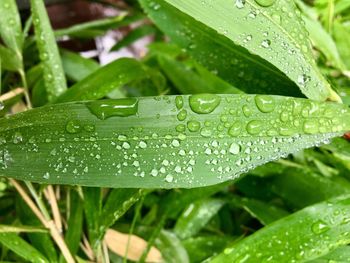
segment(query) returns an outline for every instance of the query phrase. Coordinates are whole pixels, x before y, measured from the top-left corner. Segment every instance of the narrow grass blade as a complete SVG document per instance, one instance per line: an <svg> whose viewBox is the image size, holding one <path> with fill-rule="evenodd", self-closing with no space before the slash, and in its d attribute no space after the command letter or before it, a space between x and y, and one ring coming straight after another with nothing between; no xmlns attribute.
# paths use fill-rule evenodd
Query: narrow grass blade
<svg viewBox="0 0 350 263"><path fill-rule="evenodd" d="M69 216L67 224L67 231L65 234L65 242L67 245L72 255L78 254L79 246L83 229L83 204L81 199L76 191L71 191L70 194L70 201L69 208L70 206ZM62 256L61 255L60 262L65 262Z"/></svg>
<svg viewBox="0 0 350 263"><path fill-rule="evenodd" d="M47 258L49 262L57 262L57 253L55 245L49 233L26 233L26 237L27 237L30 244ZM22 224L30 225L34 227L41 227L42 223L40 222L32 211L23 200L18 198L16 208L16 213L19 217Z"/></svg>
<svg viewBox="0 0 350 263"><path fill-rule="evenodd" d="M141 189L112 189L103 207L101 214L99 218L99 239L103 236L106 230L110 227L121 217L129 210L131 206L137 202L144 193Z"/></svg>
<svg viewBox="0 0 350 263"><path fill-rule="evenodd" d="M44 233L48 232L48 230L43 228L34 227L30 226L20 226L4 225L0 225L0 233L13 233L30 232L40 232Z"/></svg>
<svg viewBox="0 0 350 263"><path fill-rule="evenodd" d="M43 66L45 84L47 91L49 101L53 101L61 94L66 91L67 87L66 85L66 81L58 49L54 35L51 27L49 18L47 14L43 0L31 0L31 8L33 17L33 21L37 46Z"/></svg>
<svg viewBox="0 0 350 263"><path fill-rule="evenodd" d="M27 261L35 263L49 263L49 261L38 251L23 239L16 234L12 233L0 233L0 243Z"/></svg>
<svg viewBox="0 0 350 263"><path fill-rule="evenodd" d="M90 243L93 247L97 246L95 242L98 240L99 232L99 218L101 213L102 205L102 190L101 188L97 188L85 187L84 189L83 187L84 203L84 210L87 227L88 232L89 236Z"/></svg>
<svg viewBox="0 0 350 263"><path fill-rule="evenodd" d="M43 183L128 188L167 188L184 187L188 188L206 186L238 178L239 175L257 166L283 157L290 153L327 142L330 138L338 136L350 129L350 109L342 104L327 102L323 103L295 98L261 95L226 95L199 94L188 96L172 96L108 100L51 105L18 114L0 120L0 134L1 140L0 169L3 176Z"/></svg>
<svg viewBox="0 0 350 263"><path fill-rule="evenodd" d="M128 16L124 13L120 15L115 17L105 18L88 22L83 23L74 25L68 28L60 29L54 32L56 37L60 37L67 36L78 38L93 38L100 35L103 35L106 31L130 24L131 23L144 18L144 16L139 14L131 16Z"/></svg>
<svg viewBox="0 0 350 263"><path fill-rule="evenodd" d="M13 50L6 47L0 44L0 49L1 65L4 70L15 71L17 71L21 69L22 65L21 66L21 61Z"/></svg>
<svg viewBox="0 0 350 263"><path fill-rule="evenodd" d="M197 234L209 221L213 216L217 214L220 209L225 203L225 201L218 199L206 199L190 204L184 211L177 221L174 230L175 234L181 239L186 239L191 237Z"/></svg>
<svg viewBox="0 0 350 263"><path fill-rule="evenodd" d="M255 1L241 1L221 0L216 2L176 0L166 0L166 2L210 28L214 29L220 34L231 41L233 45L242 46L250 52L268 61L279 69L299 86L300 89L308 98L316 100L340 100L328 83L321 74L316 64L312 55L311 48L307 32L302 23L300 13L296 12L296 7L293 1L284 0L263 2ZM150 9L159 4L153 1L145 1Z"/></svg>
<svg viewBox="0 0 350 263"><path fill-rule="evenodd" d="M330 252L350 242L350 216L348 212L350 208L350 196L344 196L326 202L313 205L275 222L267 226L227 248L218 256L211 260L212 263L218 262L222 263L229 262L238 262L243 260L253 262L260 262L268 259L273 262L277 262L308 261L317 258Z"/></svg>
<svg viewBox="0 0 350 263"><path fill-rule="evenodd" d="M20 16L17 7L16 0L2 0L0 6L0 34L3 41L8 48L12 49L19 58L21 58L21 53L23 42L22 29Z"/></svg>
<svg viewBox="0 0 350 263"><path fill-rule="evenodd" d="M103 98L105 96L110 92L132 81L137 79L144 78L147 74L147 67L140 62L133 59L127 58L123 58L112 62L99 69L90 75L80 81L74 85L58 98L56 102L62 102L82 100L91 100Z"/></svg>

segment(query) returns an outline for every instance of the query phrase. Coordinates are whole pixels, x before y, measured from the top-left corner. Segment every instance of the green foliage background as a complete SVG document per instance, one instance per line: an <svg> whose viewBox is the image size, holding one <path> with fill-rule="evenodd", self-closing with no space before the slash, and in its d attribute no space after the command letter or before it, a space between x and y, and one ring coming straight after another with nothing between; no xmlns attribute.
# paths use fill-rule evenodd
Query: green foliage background
<svg viewBox="0 0 350 263"><path fill-rule="evenodd" d="M350 2L346 0L289 1L285 0L154 0L124 1L118 4L101 1L100 5L118 10L120 15L74 25L68 28L53 30L43 0L30 0L31 11L28 19L20 14L15 0L2 0L0 4L0 99L0 262L122 262L131 261L148 262L147 253L158 249L163 262L350 262L350 155L349 134L342 137L350 128ZM149 42L146 53L129 58L123 57L104 65L93 59L60 47L60 40L68 38L83 41L100 38L112 31L125 32L108 52L118 52L124 48L133 49L136 41L142 39ZM143 238L145 247L139 248L132 239L121 239L111 245L108 236L111 229ZM139 251L137 259L130 257L133 251ZM115 252L114 247L121 247L123 252Z"/></svg>

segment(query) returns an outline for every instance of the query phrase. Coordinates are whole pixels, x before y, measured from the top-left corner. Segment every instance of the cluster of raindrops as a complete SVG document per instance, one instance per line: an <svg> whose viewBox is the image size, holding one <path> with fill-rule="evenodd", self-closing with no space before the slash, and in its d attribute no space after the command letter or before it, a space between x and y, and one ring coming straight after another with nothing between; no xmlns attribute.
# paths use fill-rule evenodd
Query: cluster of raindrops
<svg viewBox="0 0 350 263"><path fill-rule="evenodd" d="M289 4L284 1L266 0L255 0L256 4L243 0L235 0L234 5L240 11L242 18L250 25L257 24L251 32L233 32L232 38L238 43L254 53L258 53L268 60L273 62L279 68L294 79L294 80L304 92L308 93L308 88L312 86L317 87L321 85L319 77L313 77L312 69L310 65L314 64L311 54L311 47L308 38L308 34L304 27L300 13L294 6ZM299 65L299 67L291 67L292 64ZM259 26L259 24L264 24L264 27Z"/></svg>

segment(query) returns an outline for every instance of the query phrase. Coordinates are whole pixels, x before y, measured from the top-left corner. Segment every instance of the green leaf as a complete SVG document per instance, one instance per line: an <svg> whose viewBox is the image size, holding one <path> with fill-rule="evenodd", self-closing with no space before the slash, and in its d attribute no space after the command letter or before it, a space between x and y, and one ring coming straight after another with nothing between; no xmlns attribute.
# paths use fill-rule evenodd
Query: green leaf
<svg viewBox="0 0 350 263"><path fill-rule="evenodd" d="M31 4L36 41L40 56L43 66L45 84L47 91L49 101L53 101L61 94L65 92L67 88L66 81L58 49L56 42L45 7L43 0L31 0Z"/></svg>
<svg viewBox="0 0 350 263"><path fill-rule="evenodd" d="M80 81L100 68L99 64L94 60L81 57L81 56L73 52L71 52L67 50L61 50L61 56L63 68L68 78L69 79L75 82L76 82Z"/></svg>
<svg viewBox="0 0 350 263"><path fill-rule="evenodd" d="M0 44L0 49L1 67L5 70L13 71L17 71L22 68L21 62L17 55L16 54L12 49L4 47L4 46Z"/></svg>
<svg viewBox="0 0 350 263"><path fill-rule="evenodd" d="M82 100L91 100L103 98L105 96L110 92L136 79L144 78L147 74L146 66L139 62L133 59L127 58L122 58L104 66L99 69L74 85L58 98L56 102L62 102Z"/></svg>
<svg viewBox="0 0 350 263"><path fill-rule="evenodd" d="M99 227L99 217L101 213L102 205L102 190L103 189L99 188L83 187L84 204L84 210L86 221L89 237L90 243L94 248L96 245L95 241L96 242L98 238L99 234L98 225Z"/></svg>
<svg viewBox="0 0 350 263"><path fill-rule="evenodd" d="M327 178L316 173L304 171L301 169L290 169L284 174L274 177L270 184L271 190L294 206L299 208L319 202L341 195L350 193L350 182L341 177Z"/></svg>
<svg viewBox="0 0 350 263"><path fill-rule="evenodd" d="M348 69L350 69L350 53L349 49L350 41L350 26L346 26L339 21L335 19L333 33L336 44L339 50L339 52L342 58Z"/></svg>
<svg viewBox="0 0 350 263"><path fill-rule="evenodd" d="M281 208L261 201L259 200L247 198L242 198L240 202L244 209L248 212L254 217L258 219L263 225L267 225L275 221L288 215L289 213Z"/></svg>
<svg viewBox="0 0 350 263"><path fill-rule="evenodd" d="M191 237L197 234L210 220L214 215L216 215L221 208L225 203L223 200L217 199L204 199L190 204L184 211L177 221L174 230L175 234L181 239L186 239Z"/></svg>
<svg viewBox="0 0 350 263"><path fill-rule="evenodd" d="M47 258L49 262L57 262L57 254L55 245L51 237L50 233L27 233L28 242L40 252ZM42 224L32 211L27 205L21 198L16 198L17 203L16 208L16 213L23 224L30 225L34 227L41 227Z"/></svg>
<svg viewBox="0 0 350 263"><path fill-rule="evenodd" d="M1 153L0 162L1 175L18 179L53 184L67 184L124 188L168 188L181 187L190 188L210 185L238 178L240 174L266 162L280 158L290 153L322 143L350 129L350 109L344 105L330 102L322 103L301 99L263 95L226 95L198 94L190 96L171 96L109 100L51 105L17 114L0 120Z"/></svg>
<svg viewBox="0 0 350 263"><path fill-rule="evenodd" d="M156 239L155 243L156 245L160 250L165 261L165 262L174 263L179 263L177 262L186 263L190 263L189 258L187 253L181 242L174 233L170 232L171 231L162 230L160 233L159 237Z"/></svg>
<svg viewBox="0 0 350 263"><path fill-rule="evenodd" d="M2 0L0 7L0 34L3 41L7 46L7 47L11 49L15 52L16 56L21 57L21 53L23 42L22 29L20 17L15 0Z"/></svg>
<svg viewBox="0 0 350 263"><path fill-rule="evenodd" d="M99 232L101 238L105 231L117 221L121 217L128 211L131 206L137 202L144 193L141 189L112 189L103 207L101 214L99 218Z"/></svg>
<svg viewBox="0 0 350 263"><path fill-rule="evenodd" d="M148 35L150 35L156 33L156 30L154 26L148 25L143 25L129 32L124 38L119 41L112 47L110 51L116 51L122 48L131 44L137 40Z"/></svg>
<svg viewBox="0 0 350 263"><path fill-rule="evenodd" d="M198 65L190 66L167 57L168 56L159 56L158 60L161 67L167 76L178 90L183 94L209 93L232 94L242 93L241 91L225 82L206 70L206 69ZM199 71L198 73L195 71Z"/></svg>
<svg viewBox="0 0 350 263"><path fill-rule="evenodd" d="M79 38L93 38L97 36L102 35L108 30L115 29L119 27L124 26L141 19L144 18L142 14L138 14L131 16L127 16L124 12L120 15L115 17L105 18L74 25L68 28L56 30L54 35L57 37L69 36Z"/></svg>
<svg viewBox="0 0 350 263"><path fill-rule="evenodd" d="M350 246L345 246L343 247L338 248L331 252L326 255L314 260L309 261L307 262L314 263L332 263L330 262L339 263L347 263L350 257Z"/></svg>
<svg viewBox="0 0 350 263"><path fill-rule="evenodd" d="M227 245L233 241L233 238L226 236L222 236L216 235L218 236L204 236L193 238L187 239L182 242L190 258L190 262L201 262L215 254L217 254L223 250Z"/></svg>
<svg viewBox="0 0 350 263"><path fill-rule="evenodd" d="M83 228L83 204L81 199L76 191L70 191L70 201L69 208L70 206L69 216L67 224L67 231L65 234L65 242L67 245L72 255L73 255L77 254L79 247L80 242ZM64 262L62 256L59 261Z"/></svg>
<svg viewBox="0 0 350 263"><path fill-rule="evenodd" d="M263 228L233 245L225 249L223 253L213 259L211 262L238 262L243 260L251 262L262 262L266 260L273 262L303 262L317 258L330 252L343 245L350 243L350 216L348 212L350 208L350 196L344 196L342 197L308 207L291 215L281 219Z"/></svg>
<svg viewBox="0 0 350 263"><path fill-rule="evenodd" d="M163 31L176 43L183 48L200 63L222 79L248 93L262 93L277 94L289 96L302 96L299 88L275 67L257 56L252 55L245 49L233 43L228 39L215 31L199 22L163 1L140 0L141 4L150 17L162 31ZM163 46L152 44L153 50L158 48L161 52L165 51ZM282 85L285 88L281 89Z"/></svg>
<svg viewBox="0 0 350 263"><path fill-rule="evenodd" d="M40 262L49 262L43 255L28 243L20 237L18 235L11 233L0 233L0 243L24 259L30 262L36 263Z"/></svg>

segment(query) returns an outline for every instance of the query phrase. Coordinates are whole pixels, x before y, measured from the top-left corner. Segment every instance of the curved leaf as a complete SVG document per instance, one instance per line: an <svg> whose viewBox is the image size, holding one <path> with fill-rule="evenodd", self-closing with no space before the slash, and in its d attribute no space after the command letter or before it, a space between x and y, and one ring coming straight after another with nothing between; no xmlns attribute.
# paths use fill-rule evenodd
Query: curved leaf
<svg viewBox="0 0 350 263"><path fill-rule="evenodd" d="M43 66L45 84L47 91L49 101L53 101L55 99L67 89L65 77L61 62L59 53L56 42L45 7L43 0L31 0L31 4L35 34L38 49Z"/></svg>
<svg viewBox="0 0 350 263"><path fill-rule="evenodd" d="M348 212L350 208L350 196L344 196L327 202L317 204L306 208L282 219L278 220L236 243L230 247L225 249L223 253L213 259L211 262L261 262L267 261L272 262L303 262L317 258L330 252L346 244L350 243L350 215Z"/></svg>
<svg viewBox="0 0 350 263"><path fill-rule="evenodd" d="M196 187L210 185L237 178L241 174L254 167L282 157L289 153L319 144L350 129L350 109L344 105L336 103L319 103L302 99L262 95L223 95L200 94L189 96L169 96L149 98L135 98L51 105L0 119L0 171L2 175L19 179L47 183L113 187L150 188Z"/></svg>
<svg viewBox="0 0 350 263"><path fill-rule="evenodd" d="M205 1L166 0L167 4L168 3L207 26L215 30L220 34L229 39L236 45L244 47L251 53L259 56L274 65L284 73L297 84L303 93L309 98L316 100L340 100L319 71L313 58L307 32L303 26L302 21L293 1L283 0L269 1L265 4L259 5L259 1L247 0L221 0L213 2ZM152 1L148 2L150 7L157 10L162 7ZM212 19L217 17L221 19Z"/></svg>
<svg viewBox="0 0 350 263"><path fill-rule="evenodd" d="M302 96L302 94L297 86L275 67L257 56L251 54L245 49L233 43L228 39L210 28L202 24L163 1L140 0L143 7L150 17L162 31L163 31L177 44L183 48L195 58L200 63L221 78L248 93L260 93L277 94L291 96ZM162 48L157 45L156 48Z"/></svg>
<svg viewBox="0 0 350 263"><path fill-rule="evenodd" d="M214 215L216 215L221 208L225 203L225 201L219 199L215 199L211 198L213 199L208 199L200 200L194 203L192 203L186 208L182 214L178 219L174 228L174 233L181 239L186 239L191 237L197 234L210 220Z"/></svg>

